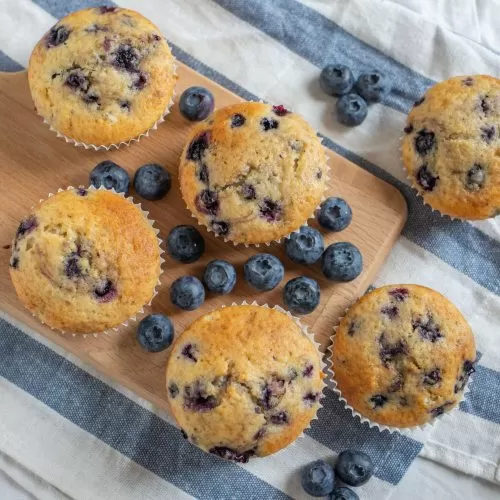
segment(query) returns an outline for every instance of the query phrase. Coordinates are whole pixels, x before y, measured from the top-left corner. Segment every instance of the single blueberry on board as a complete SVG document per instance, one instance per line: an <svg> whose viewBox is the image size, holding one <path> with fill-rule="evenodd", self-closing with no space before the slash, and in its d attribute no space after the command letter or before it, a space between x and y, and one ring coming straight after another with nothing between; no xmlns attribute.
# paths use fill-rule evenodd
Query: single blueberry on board
<svg viewBox="0 0 500 500"><path fill-rule="evenodd" d="M273 255L265 253L257 254L249 258L244 265L244 274L245 278L250 285L260 291L266 291L274 289L281 281L284 276L284 267L280 260Z"/></svg>
<svg viewBox="0 0 500 500"><path fill-rule="evenodd" d="M182 309L190 311L196 309L202 305L205 299L205 291L202 283L198 278L191 276L184 276L179 278L172 283L170 291L170 299L173 304Z"/></svg>
<svg viewBox="0 0 500 500"><path fill-rule="evenodd" d="M352 490L350 488L344 487L339 487L334 490L329 497L329 500L359 500L359 496Z"/></svg>
<svg viewBox="0 0 500 500"><path fill-rule="evenodd" d="M335 471L338 477L345 483L351 486L360 486L366 483L372 476L374 472L374 466L372 460L367 454L357 450L345 450L339 454L335 467Z"/></svg>
<svg viewBox="0 0 500 500"><path fill-rule="evenodd" d="M358 248L354 245L348 242L339 242L331 245L325 250L322 259L322 272L329 280L346 282L354 280L361 274L363 266L363 258Z"/></svg>
<svg viewBox="0 0 500 500"><path fill-rule="evenodd" d="M129 189L130 180L127 171L112 161L106 160L96 165L90 173L90 184L97 188L103 187L106 189L113 189L117 192L127 194Z"/></svg>
<svg viewBox="0 0 500 500"><path fill-rule="evenodd" d="M283 290L283 300L286 307L292 312L298 314L308 314L314 311L317 307L320 301L320 288L317 282L313 279L301 276L288 281Z"/></svg>
<svg viewBox="0 0 500 500"><path fill-rule="evenodd" d="M172 258L183 263L191 263L196 261L203 255L205 248L205 243L203 237L195 227L188 225L180 225L173 228L170 232L167 238L167 251Z"/></svg>
<svg viewBox="0 0 500 500"><path fill-rule="evenodd" d="M302 226L298 232L292 233L289 237L285 239L285 250L288 257L295 262L302 264L312 264L318 261L323 253L324 249L324 242L321 233L317 230L308 226Z"/></svg>
<svg viewBox="0 0 500 500"><path fill-rule="evenodd" d="M142 166L136 171L133 182L134 188L141 197L148 200L158 200L164 197L169 191L171 187L171 177L169 172L163 167L157 164L147 164Z"/></svg>
<svg viewBox="0 0 500 500"><path fill-rule="evenodd" d="M333 492L335 485L335 474L333 469L329 464L322 460L318 460L311 463L304 467L301 478L301 483L303 488L309 495L317 497L326 496Z"/></svg>
<svg viewBox="0 0 500 500"><path fill-rule="evenodd" d="M221 294L229 294L235 286L237 278L236 271L233 265L224 260L213 260L208 263L205 269L203 277L203 281L205 285L210 292Z"/></svg>
<svg viewBox="0 0 500 500"><path fill-rule="evenodd" d="M389 80L385 75L377 71L373 71L373 72L360 75L355 85L355 91L368 102L379 102L389 94L391 87Z"/></svg>
<svg viewBox="0 0 500 500"><path fill-rule="evenodd" d="M182 94L179 101L179 108L182 115L187 119L191 121L200 121L205 119L214 111L214 96L207 88L199 86L194 86L185 90Z"/></svg>
<svg viewBox="0 0 500 500"><path fill-rule="evenodd" d="M170 346L174 338L174 328L172 322L166 315L156 313L158 314L151 314L142 319L138 326L136 334L139 343L147 352L158 352L162 351ZM172 393L171 386L169 389L172 396Z"/></svg>
<svg viewBox="0 0 500 500"><path fill-rule="evenodd" d="M368 106L366 101L358 94L350 93L339 98L336 104L337 118L340 123L346 126L350 126L351 127L360 125L366 118L368 111Z"/></svg>
<svg viewBox="0 0 500 500"><path fill-rule="evenodd" d="M317 219L319 224L323 227L332 231L337 232L344 230L348 227L352 220L352 211L349 205L344 199L336 197L329 197L321 203L320 207L317 213Z"/></svg>
<svg viewBox="0 0 500 500"><path fill-rule="evenodd" d="M340 96L350 92L354 84L354 77L350 69L346 66L338 64L329 64L322 69L319 80L320 88L327 94L333 96Z"/></svg>

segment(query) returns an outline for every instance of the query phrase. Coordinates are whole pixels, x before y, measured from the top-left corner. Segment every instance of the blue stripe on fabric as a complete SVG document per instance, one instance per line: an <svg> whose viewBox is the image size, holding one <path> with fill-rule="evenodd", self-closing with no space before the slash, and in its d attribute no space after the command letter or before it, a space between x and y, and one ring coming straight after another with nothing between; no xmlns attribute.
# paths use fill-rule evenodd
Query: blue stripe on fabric
<svg viewBox="0 0 500 500"><path fill-rule="evenodd" d="M0 318L0 375L36 398L67 419L98 438L132 460L196 498L215 499L243 498L264 499L288 499L287 495L237 465L205 453L183 439L178 429L142 407L5 321Z"/></svg>
<svg viewBox="0 0 500 500"><path fill-rule="evenodd" d="M484 366L476 365L476 371L471 378L470 391L460 405L460 409L465 412L500 425L500 411L499 396L498 392L500 387L500 373Z"/></svg>
<svg viewBox="0 0 500 500"><path fill-rule="evenodd" d="M434 82L396 61L392 58L348 33L337 24L313 9L295 0L254 0L250 1L228 0L213 0L218 4L236 16L267 34L319 68L333 62L354 68L360 73L376 69L386 74L392 82L392 91L382 102L386 105L406 113L412 105Z"/></svg>
<svg viewBox="0 0 500 500"><path fill-rule="evenodd" d="M0 71L7 72L15 72L23 70L23 67L0 50Z"/></svg>

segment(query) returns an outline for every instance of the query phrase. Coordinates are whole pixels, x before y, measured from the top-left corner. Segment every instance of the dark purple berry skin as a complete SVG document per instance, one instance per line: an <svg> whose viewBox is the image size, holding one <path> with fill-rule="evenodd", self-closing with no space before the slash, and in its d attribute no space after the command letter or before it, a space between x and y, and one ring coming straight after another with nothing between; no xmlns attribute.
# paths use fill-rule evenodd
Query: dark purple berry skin
<svg viewBox="0 0 500 500"><path fill-rule="evenodd" d="M269 198L265 198L259 206L259 210L260 216L267 220L269 222L276 222L281 220L282 214L282 207L280 203Z"/></svg>
<svg viewBox="0 0 500 500"><path fill-rule="evenodd" d="M278 413L270 416L269 419L270 422L275 425L285 425L289 423L289 417L287 412L283 411L282 411Z"/></svg>
<svg viewBox="0 0 500 500"><path fill-rule="evenodd" d="M422 97L416 101L414 103L414 107L420 106L425 100L425 96Z"/></svg>
<svg viewBox="0 0 500 500"><path fill-rule="evenodd" d="M67 78L66 77L65 85L76 91L77 90L84 92L88 91L89 85L89 81L81 70L77 69L70 72Z"/></svg>
<svg viewBox="0 0 500 500"><path fill-rule="evenodd" d="M191 385L184 387L184 409L203 413L211 410L218 406L219 403L216 397L212 395L208 395L206 391L206 387L198 381Z"/></svg>
<svg viewBox="0 0 500 500"><path fill-rule="evenodd" d="M188 343L183 348L181 352L182 356L196 363L198 361L196 353L197 349L195 345Z"/></svg>
<svg viewBox="0 0 500 500"><path fill-rule="evenodd" d="M215 234L224 237L228 235L230 231L230 225L228 222L222 221L212 221L211 226L211 227Z"/></svg>
<svg viewBox="0 0 500 500"><path fill-rule="evenodd" d="M394 298L397 302L404 302L409 296L409 290L405 288L397 288L393 289L388 292L390 296Z"/></svg>
<svg viewBox="0 0 500 500"><path fill-rule="evenodd" d="M242 452L236 451L228 447L218 446L219 447L214 447L209 450L209 453L213 454L222 458L239 463L247 463L251 456L255 455L255 450L253 449Z"/></svg>
<svg viewBox="0 0 500 500"><path fill-rule="evenodd" d="M447 408L453 404L452 402L445 402L445 403L431 410L430 411L431 416L434 418L438 417L448 411Z"/></svg>
<svg viewBox="0 0 500 500"><path fill-rule="evenodd" d="M460 373L454 388L454 392L457 393L463 391L466 385L471 374L475 372L474 362L465 359L462 369L461 373Z"/></svg>
<svg viewBox="0 0 500 500"><path fill-rule="evenodd" d="M52 48L60 45L65 42L68 38L70 34L70 30L66 26L62 25L60 26L54 26L48 33L46 37L46 44L48 48Z"/></svg>
<svg viewBox="0 0 500 500"><path fill-rule="evenodd" d="M174 399L178 396L179 392L179 389L176 383L171 382L168 388L169 394L172 399Z"/></svg>
<svg viewBox="0 0 500 500"><path fill-rule="evenodd" d="M16 232L16 240L18 240L26 235L30 233L38 227L38 221L35 215L31 215L26 218L22 220Z"/></svg>
<svg viewBox="0 0 500 500"><path fill-rule="evenodd" d="M196 208L202 213L214 216L218 215L219 209L219 204L218 195L216 191L205 189L198 194L195 201Z"/></svg>
<svg viewBox="0 0 500 500"><path fill-rule="evenodd" d="M101 6L100 8L99 6L99 11L101 14L112 13L118 10L118 8L113 6Z"/></svg>
<svg viewBox="0 0 500 500"><path fill-rule="evenodd" d="M242 195L245 200L252 200L256 199L256 192L255 187L249 184L244 184L241 189L241 191Z"/></svg>
<svg viewBox="0 0 500 500"><path fill-rule="evenodd" d="M468 77L461 81L464 86L469 86L469 87L474 85L474 79L472 77Z"/></svg>
<svg viewBox="0 0 500 500"><path fill-rule="evenodd" d="M439 339L444 338L444 336L440 329L440 327L434 320L432 314L428 313L426 317L419 317L412 320L412 325L413 331L420 334L421 338L424 340L430 341L433 343L437 342Z"/></svg>
<svg viewBox="0 0 500 500"><path fill-rule="evenodd" d="M115 284L110 280L105 280L94 289L94 294L98 302L102 303L106 303L112 301L117 295L117 290Z"/></svg>
<svg viewBox="0 0 500 500"><path fill-rule="evenodd" d="M307 378L313 377L312 376L314 369L313 365L311 364L307 364L304 369L302 373L303 376Z"/></svg>
<svg viewBox="0 0 500 500"><path fill-rule="evenodd" d="M437 368L433 370L424 374L423 379L423 384L426 385L433 386L440 382L442 380L440 368Z"/></svg>
<svg viewBox="0 0 500 500"><path fill-rule="evenodd" d="M258 401L259 406L265 410L269 410L277 406L281 400L286 391L285 380L277 376L273 376L262 388L261 397Z"/></svg>
<svg viewBox="0 0 500 500"><path fill-rule="evenodd" d="M263 130L264 131L268 131L273 129L277 129L279 125L278 121L274 119L265 117L266 118L262 118L260 124Z"/></svg>
<svg viewBox="0 0 500 500"><path fill-rule="evenodd" d="M187 119L191 121L200 121L205 119L213 112L215 103L213 95L209 90L204 87L198 86L187 88L181 95L179 102L179 108L182 115Z"/></svg>
<svg viewBox="0 0 500 500"><path fill-rule="evenodd" d="M372 403L372 408L375 409L382 407L387 403L388 399L387 397L381 394L376 394L378 395L375 395L370 398L370 402Z"/></svg>
<svg viewBox="0 0 500 500"><path fill-rule="evenodd" d="M405 126L404 131L405 134L409 134L413 132L414 129L412 124L407 124L409 125Z"/></svg>
<svg viewBox="0 0 500 500"><path fill-rule="evenodd" d="M496 130L495 126L484 126L480 128L481 132L481 139L487 143L491 143L493 139L494 139L496 134Z"/></svg>
<svg viewBox="0 0 500 500"><path fill-rule="evenodd" d="M399 310L397 306L390 305L386 306L385 306L381 309L381 313L388 317L388 318L392 320L396 318L399 314Z"/></svg>
<svg viewBox="0 0 500 500"><path fill-rule="evenodd" d="M201 161L206 149L209 147L210 135L210 131L206 131L199 134L191 143L188 148L187 153L187 159L193 161Z"/></svg>
<svg viewBox="0 0 500 500"><path fill-rule="evenodd" d="M433 191L440 177L433 175L426 165L423 165L418 171L416 176L417 182L422 188L425 191Z"/></svg>
<svg viewBox="0 0 500 500"><path fill-rule="evenodd" d="M402 339L395 343L391 344L386 338L384 333L380 336L379 341L380 347L379 352L379 356L381 360L385 367L388 367L390 362L392 362L399 356L403 356L408 354L408 346L404 340Z"/></svg>
<svg viewBox="0 0 500 500"><path fill-rule="evenodd" d="M430 153L435 147L435 136L434 132L425 129L421 129L417 134L415 138L415 149L419 155L424 156Z"/></svg>
<svg viewBox="0 0 500 500"><path fill-rule="evenodd" d="M239 114L234 114L231 118L231 127L234 128L240 127L244 125L246 121L246 119L243 115Z"/></svg>
<svg viewBox="0 0 500 500"><path fill-rule="evenodd" d="M319 399L320 398L320 394L319 393L315 393L309 392L310 393L306 393L303 397L303 401L305 405L310 407L314 405Z"/></svg>
<svg viewBox="0 0 500 500"><path fill-rule="evenodd" d="M489 96L488 95L484 97L483 97L480 102L480 108L486 117L487 116L491 113L493 109L490 100Z"/></svg>
<svg viewBox="0 0 500 500"><path fill-rule="evenodd" d="M138 66L140 59L140 55L138 50L130 45L121 44L116 50L113 54L112 64L116 67L123 70L131 72L135 72L138 70Z"/></svg>
<svg viewBox="0 0 500 500"><path fill-rule="evenodd" d="M201 182L205 184L209 184L209 174L207 165L203 163L200 167L198 173L198 177Z"/></svg>

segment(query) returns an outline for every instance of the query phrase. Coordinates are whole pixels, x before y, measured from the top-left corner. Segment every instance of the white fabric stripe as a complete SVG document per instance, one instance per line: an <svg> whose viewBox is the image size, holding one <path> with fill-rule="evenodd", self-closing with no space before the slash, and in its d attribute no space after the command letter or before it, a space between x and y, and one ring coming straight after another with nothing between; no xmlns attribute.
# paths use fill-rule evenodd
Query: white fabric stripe
<svg viewBox="0 0 500 500"><path fill-rule="evenodd" d="M363 0L345 0L333 2L326 0L300 0L305 4L338 23L347 31L405 65L422 74L435 80L445 79L453 75L485 73L495 75L500 74L500 60L496 54L489 49L436 25L434 20L436 0L427 0L433 6L426 11L432 15L433 22L409 9L400 8L389 2L378 0L367 2ZM491 23L496 26L498 19L498 6L495 14L491 14ZM449 4L457 10L457 0L447 0ZM471 22L465 13L459 12L465 23ZM461 12L463 1L459 4ZM386 19L392 20L389 24Z"/></svg>
<svg viewBox="0 0 500 500"><path fill-rule="evenodd" d="M0 424L0 448L8 455L20 464L70 496L77 494L79 498L118 498L124 500L170 498L185 500L193 498L181 490L142 467L69 421L31 396L4 379L0 378L1 395L0 410L2 417ZM50 460L45 459L47 450L50 450Z"/></svg>

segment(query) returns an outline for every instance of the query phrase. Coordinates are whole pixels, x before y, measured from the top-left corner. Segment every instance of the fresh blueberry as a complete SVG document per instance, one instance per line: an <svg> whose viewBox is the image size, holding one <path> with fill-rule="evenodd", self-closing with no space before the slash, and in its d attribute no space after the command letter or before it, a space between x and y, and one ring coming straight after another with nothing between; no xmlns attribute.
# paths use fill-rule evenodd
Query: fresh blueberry
<svg viewBox="0 0 500 500"><path fill-rule="evenodd" d="M350 92L354 84L354 78L350 69L344 65L334 64L326 65L321 72L319 81L321 89L327 94L333 96L340 96Z"/></svg>
<svg viewBox="0 0 500 500"><path fill-rule="evenodd" d="M361 254L356 246L348 242L339 242L331 245L325 250L322 260L322 270L324 274L328 279L336 281L351 281L358 277L362 270L363 264L363 259Z"/></svg>
<svg viewBox="0 0 500 500"><path fill-rule="evenodd" d="M291 280L285 285L283 293L283 299L285 304L290 311L300 314L308 314L315 310L319 303L320 299L320 288L317 282L313 279L306 277L298 277Z"/></svg>
<svg viewBox="0 0 500 500"><path fill-rule="evenodd" d="M313 264L319 260L324 250L324 242L321 233L317 230L308 226L302 226L299 231L300 232L292 233L285 241L285 250L289 258L294 261L301 264Z"/></svg>
<svg viewBox="0 0 500 500"><path fill-rule="evenodd" d="M202 283L198 278L191 276L184 276L172 282L170 293L170 297L173 304L182 309L190 311L198 308L203 304L205 297L205 291Z"/></svg>
<svg viewBox="0 0 500 500"><path fill-rule="evenodd" d="M333 468L323 460L318 460L309 464L303 469L301 481L303 489L311 496L320 497L328 495L333 492L335 485L335 474Z"/></svg>
<svg viewBox="0 0 500 500"><path fill-rule="evenodd" d="M367 102L358 94L350 93L339 98L336 105L338 122L350 127L360 125L365 120L368 110Z"/></svg>
<svg viewBox="0 0 500 500"><path fill-rule="evenodd" d="M200 121L205 119L213 112L214 106L214 98L212 93L206 88L199 86L194 86L185 90L180 97L179 108L182 115L187 119L191 121Z"/></svg>
<svg viewBox="0 0 500 500"><path fill-rule="evenodd" d="M202 255L204 253L205 247L204 239L195 227L187 225L180 225L173 228L170 232L167 239L167 251L171 257L183 263L191 263L199 259Z"/></svg>
<svg viewBox="0 0 500 500"><path fill-rule="evenodd" d="M335 468L335 471L338 477L345 483L351 486L359 486L365 484L371 477L373 475L374 469L373 463L370 457L366 454L360 451L354 450L344 450L338 457Z"/></svg>
<svg viewBox="0 0 500 500"><path fill-rule="evenodd" d="M129 189L129 177L127 171L112 161L106 160L100 163L90 172L90 182L94 187L98 188L102 186L106 189L114 189L115 191L127 194Z"/></svg>
<svg viewBox="0 0 500 500"><path fill-rule="evenodd" d="M343 199L336 197L330 197L321 203L317 216L318 223L323 227L332 231L338 232L347 228L351 222L352 218L352 211L349 205Z"/></svg>
<svg viewBox="0 0 500 500"><path fill-rule="evenodd" d="M171 187L171 177L168 171L158 164L147 164L142 166L136 171L133 181L136 192L142 197L148 200L158 200L164 197L169 191Z"/></svg>
<svg viewBox="0 0 500 500"><path fill-rule="evenodd" d="M344 487L340 487L335 489L331 495L329 496L329 500L359 500L359 496L352 490L350 488Z"/></svg>
<svg viewBox="0 0 500 500"><path fill-rule="evenodd" d="M361 74L358 79L355 86L355 91L368 102L379 102L390 92L391 88L389 81L383 74L377 71L374 71L370 73Z"/></svg>
<svg viewBox="0 0 500 500"><path fill-rule="evenodd" d="M258 290L265 291L274 289L284 277L284 267L278 258L270 254L263 253L252 256L248 259L244 266L244 275L249 284Z"/></svg>
<svg viewBox="0 0 500 500"><path fill-rule="evenodd" d="M207 266L204 272L203 281L208 290L214 293L227 294L231 292L236 283L236 271L233 265L224 260L212 260Z"/></svg>
<svg viewBox="0 0 500 500"><path fill-rule="evenodd" d="M153 352L159 352L169 347L173 341L174 335L174 328L170 319L166 316L162 314L150 314L141 320L137 329L137 339L141 345L146 351Z"/></svg>

